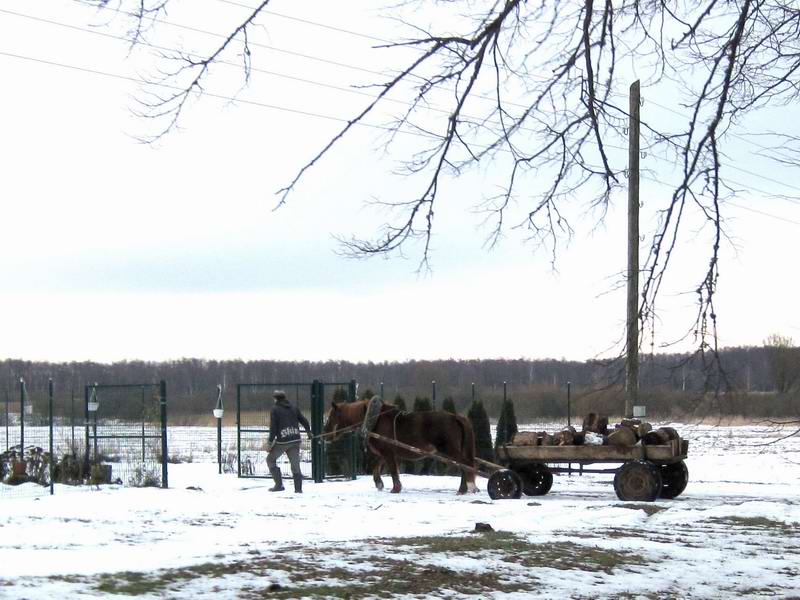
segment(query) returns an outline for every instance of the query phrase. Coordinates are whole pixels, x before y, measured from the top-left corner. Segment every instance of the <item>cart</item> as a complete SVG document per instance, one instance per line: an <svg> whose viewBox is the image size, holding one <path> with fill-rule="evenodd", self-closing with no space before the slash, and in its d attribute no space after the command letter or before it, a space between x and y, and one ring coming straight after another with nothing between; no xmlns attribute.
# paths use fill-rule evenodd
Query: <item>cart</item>
<svg viewBox="0 0 800 600"><path fill-rule="evenodd" d="M503 445L497 448L497 458L503 469L496 469L489 479L488 492L492 499L519 498L523 493L530 496L546 495L551 489L554 473L575 472L575 464L579 473L614 473L614 489L619 499L625 501L653 501L657 499L674 499L683 492L688 482L688 470L684 461L688 453L688 441L678 438L659 445L614 446L610 445L538 446ZM601 469L585 468L590 465L620 463L619 467Z"/></svg>
<svg viewBox="0 0 800 600"><path fill-rule="evenodd" d="M625 501L650 501L675 498L683 492L688 482L688 470L684 461L688 453L688 441L676 437L664 444L654 445L616 446L611 445L543 446L527 446L503 445L497 448L498 464L476 458L477 468L464 465L435 452L423 450L373 432L366 432L369 436L404 449L488 478L487 491L492 499L518 499L521 495L538 496L547 494L552 486L554 473L574 472L576 464L580 473L614 473L614 489L619 499ZM586 465L623 463L619 467L611 469L587 469Z"/></svg>

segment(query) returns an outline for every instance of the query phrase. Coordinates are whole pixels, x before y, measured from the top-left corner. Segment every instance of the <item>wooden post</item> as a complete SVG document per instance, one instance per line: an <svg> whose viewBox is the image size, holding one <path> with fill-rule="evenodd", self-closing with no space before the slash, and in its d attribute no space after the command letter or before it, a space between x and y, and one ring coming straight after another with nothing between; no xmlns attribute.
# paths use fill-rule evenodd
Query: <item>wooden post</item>
<svg viewBox="0 0 800 600"><path fill-rule="evenodd" d="M628 254L627 277L627 326L626 349L626 390L625 417L633 417L633 407L638 402L638 362L639 333L638 329L639 311L638 297L639 292L639 168L640 102L640 84L638 80L630 86L629 105L629 154L628 177Z"/></svg>

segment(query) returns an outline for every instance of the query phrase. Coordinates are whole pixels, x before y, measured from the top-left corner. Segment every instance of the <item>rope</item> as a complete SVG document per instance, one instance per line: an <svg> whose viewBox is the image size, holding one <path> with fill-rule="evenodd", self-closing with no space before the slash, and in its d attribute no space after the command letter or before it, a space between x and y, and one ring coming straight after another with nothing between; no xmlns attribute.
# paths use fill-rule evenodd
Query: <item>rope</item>
<svg viewBox="0 0 800 600"><path fill-rule="evenodd" d="M363 421L343 428L339 428L335 431L327 433L322 433L317 435L313 435L310 439L323 439L328 437L332 437L343 433L347 433L363 426Z"/></svg>

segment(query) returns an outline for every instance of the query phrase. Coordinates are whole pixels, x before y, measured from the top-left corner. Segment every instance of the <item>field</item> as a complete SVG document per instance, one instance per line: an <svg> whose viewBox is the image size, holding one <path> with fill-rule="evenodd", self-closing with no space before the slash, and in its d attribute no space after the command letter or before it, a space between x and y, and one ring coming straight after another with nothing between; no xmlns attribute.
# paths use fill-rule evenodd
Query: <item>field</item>
<svg viewBox="0 0 800 600"><path fill-rule="evenodd" d="M271 482L218 474L214 463L198 462L170 465L170 489L103 486L99 489L59 488L53 497L3 499L0 520L0 598L100 597L189 598L213 594L220 598L374 597L635 598L800 598L800 436L764 445L780 433L756 426L718 427L674 425L690 440L690 480L686 492L676 500L642 504L618 502L607 475L557 476L550 495L493 502L485 493L456 497L457 478L403 475L404 491L398 495L375 491L370 477L317 484L306 482L303 495L267 493ZM472 533L477 522L490 524L494 532Z"/></svg>

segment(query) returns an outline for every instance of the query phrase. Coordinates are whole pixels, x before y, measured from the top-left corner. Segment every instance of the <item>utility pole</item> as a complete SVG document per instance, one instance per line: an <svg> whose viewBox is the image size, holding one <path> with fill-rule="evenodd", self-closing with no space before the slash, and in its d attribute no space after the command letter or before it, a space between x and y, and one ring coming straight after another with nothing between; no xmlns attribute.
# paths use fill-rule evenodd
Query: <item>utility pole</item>
<svg viewBox="0 0 800 600"><path fill-rule="evenodd" d="M639 309L639 170L640 102L640 83L637 79L630 87L629 102L629 152L628 175L628 253L627 276L627 326L626 349L626 388L625 417L633 417L633 408L638 402L639 333L638 329Z"/></svg>

